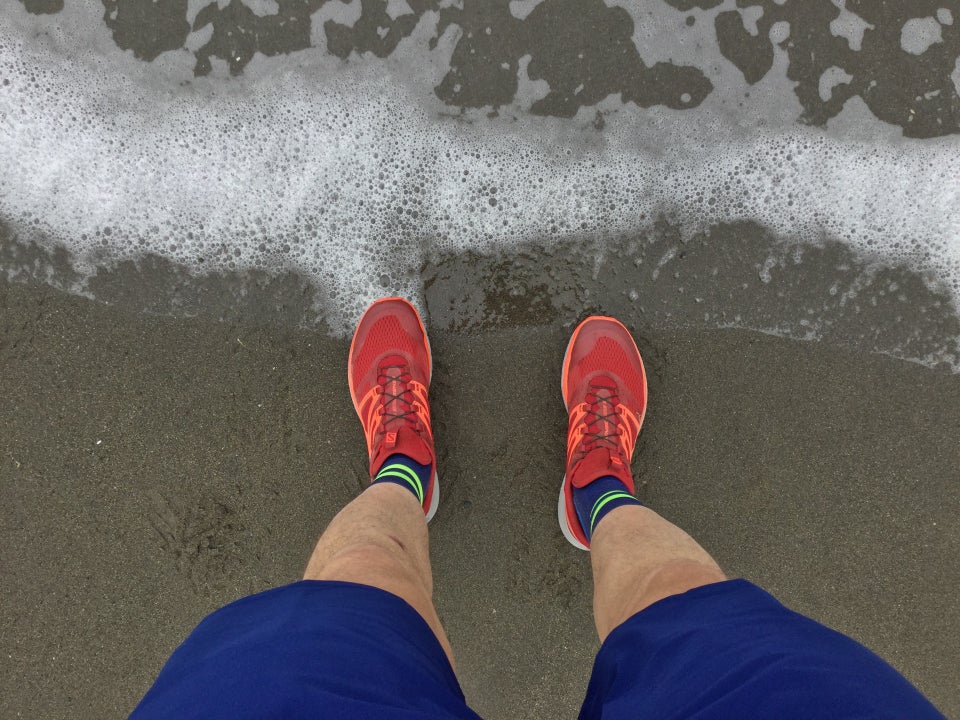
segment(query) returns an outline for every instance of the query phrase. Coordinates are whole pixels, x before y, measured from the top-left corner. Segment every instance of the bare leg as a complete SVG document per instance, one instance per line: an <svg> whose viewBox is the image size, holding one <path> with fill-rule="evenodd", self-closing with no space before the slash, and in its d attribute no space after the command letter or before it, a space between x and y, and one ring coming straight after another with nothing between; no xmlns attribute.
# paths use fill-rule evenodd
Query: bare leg
<svg viewBox="0 0 960 720"><path fill-rule="evenodd" d="M430 564L427 525L422 508L409 490L393 483L380 483L371 486L342 510L331 522L320 538L307 565L303 579L347 581L377 587L400 597L416 609L432 629L453 665L452 651L432 602L433 583Z"/></svg>
<svg viewBox="0 0 960 720"><path fill-rule="evenodd" d="M614 509L599 523L592 537L590 546L594 581L594 617L601 643L612 630L630 617L658 600L704 585L727 579L716 562L686 533L647 508L639 506L623 506Z"/></svg>

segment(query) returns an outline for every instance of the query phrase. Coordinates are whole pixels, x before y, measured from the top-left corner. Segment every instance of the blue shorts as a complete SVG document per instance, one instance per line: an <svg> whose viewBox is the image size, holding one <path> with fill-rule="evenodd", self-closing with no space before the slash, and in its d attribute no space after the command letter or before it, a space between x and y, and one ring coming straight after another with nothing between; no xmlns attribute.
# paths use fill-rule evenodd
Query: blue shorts
<svg viewBox="0 0 960 720"><path fill-rule="evenodd" d="M131 717L137 720L179 718L269 718L474 719L441 646L421 616L403 600L385 591L353 583L302 581L234 602L208 616L173 654ZM849 638L789 610L764 591L741 579L701 587L660 601L627 620L609 635L598 654L580 718L614 720L644 718L803 718L910 718L914 720L943 717L913 686L877 656Z"/></svg>

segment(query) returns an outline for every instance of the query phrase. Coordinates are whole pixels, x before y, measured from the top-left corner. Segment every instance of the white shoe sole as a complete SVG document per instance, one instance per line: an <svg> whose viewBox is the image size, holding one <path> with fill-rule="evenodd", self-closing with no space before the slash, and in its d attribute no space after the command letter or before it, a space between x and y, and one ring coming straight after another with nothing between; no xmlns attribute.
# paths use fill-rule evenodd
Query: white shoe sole
<svg viewBox="0 0 960 720"><path fill-rule="evenodd" d="M435 469L433 480L434 487L430 505L426 515L426 520L428 524L436 514L439 503L439 497L440 493L438 475Z"/></svg>

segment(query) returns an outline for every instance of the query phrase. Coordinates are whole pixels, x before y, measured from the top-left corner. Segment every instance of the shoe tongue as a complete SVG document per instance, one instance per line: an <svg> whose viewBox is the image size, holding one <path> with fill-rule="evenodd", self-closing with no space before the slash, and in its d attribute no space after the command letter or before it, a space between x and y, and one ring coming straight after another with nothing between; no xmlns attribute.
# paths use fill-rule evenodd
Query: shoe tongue
<svg viewBox="0 0 960 720"><path fill-rule="evenodd" d="M611 388L615 391L617 387L617 383L610 377L605 375L596 375L590 381L590 387L601 386L607 388Z"/></svg>
<svg viewBox="0 0 960 720"><path fill-rule="evenodd" d="M379 365L382 374L388 376L401 376L407 372L407 361L401 356L390 356L383 359ZM385 412L395 415L399 415L410 410L410 404L404 400L392 399L386 399L384 407ZM407 389L406 384L398 380L387 380L383 385L384 393L394 396L403 396L403 392ZM388 425L393 423L388 421Z"/></svg>
<svg viewBox="0 0 960 720"><path fill-rule="evenodd" d="M393 355L382 358L384 359L379 364L380 367L396 367L400 366L404 368L409 364L406 358L401 355Z"/></svg>
<svg viewBox="0 0 960 720"><path fill-rule="evenodd" d="M589 404L590 411L595 413L588 425L589 432L594 435L610 437L613 442L612 437L617 434L617 428L616 405L611 397L616 394L617 386L613 380L605 376L600 376L593 379L590 384L590 392L595 396L593 402ZM604 441L595 440L599 443Z"/></svg>
<svg viewBox="0 0 960 720"><path fill-rule="evenodd" d="M572 472L571 482L573 486L579 488L584 487L600 477L607 476L617 477L632 489L633 485L629 469L606 448L600 447L594 449L588 453L577 463Z"/></svg>
<svg viewBox="0 0 960 720"><path fill-rule="evenodd" d="M421 435L408 426L404 425L394 430L388 428L376 458L371 462L372 466L378 467L391 455L399 453L404 455L423 465L431 464L434 460L428 445Z"/></svg>
<svg viewBox="0 0 960 720"><path fill-rule="evenodd" d="M613 379L606 376L597 376L590 381L589 388L591 393L600 398L611 398L618 394L618 385ZM607 405L613 405L612 399L602 404ZM599 401L595 399L595 404Z"/></svg>

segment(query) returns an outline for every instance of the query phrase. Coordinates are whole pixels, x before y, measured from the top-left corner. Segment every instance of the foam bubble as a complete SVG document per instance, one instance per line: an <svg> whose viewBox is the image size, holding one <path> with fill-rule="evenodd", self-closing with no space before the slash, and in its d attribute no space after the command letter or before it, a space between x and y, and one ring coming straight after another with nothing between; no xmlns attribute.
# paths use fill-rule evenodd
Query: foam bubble
<svg viewBox="0 0 960 720"><path fill-rule="evenodd" d="M600 240L641 230L662 215L692 234L721 222L755 220L785 239L814 243L827 236L843 240L865 257L913 266L960 294L960 151L954 138L896 142L831 137L823 131L794 125L747 130L708 113L621 110L599 135L583 123L545 119L461 123L441 117L420 92L359 61L318 79L314 67L297 68L281 59L263 62L260 73L227 85L204 81L182 87L141 81L149 65L128 74L118 72L115 58L92 53L78 59L0 27L0 166L0 213L24 237L67 246L82 272L153 253L199 272L256 268L299 271L321 290L321 312L335 332L347 333L366 304L385 290L419 296L419 270L425 257L435 252L493 251L529 242L549 244L580 237Z"/></svg>

